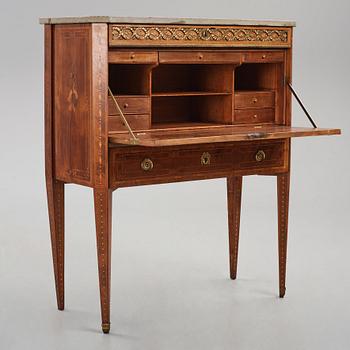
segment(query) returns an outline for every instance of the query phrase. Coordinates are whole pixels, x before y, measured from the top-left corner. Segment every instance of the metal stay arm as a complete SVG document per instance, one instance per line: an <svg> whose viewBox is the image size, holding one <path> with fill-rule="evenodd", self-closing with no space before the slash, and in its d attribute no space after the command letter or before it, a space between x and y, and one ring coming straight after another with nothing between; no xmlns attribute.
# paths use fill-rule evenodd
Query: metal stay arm
<svg viewBox="0 0 350 350"><path fill-rule="evenodd" d="M132 138L132 142L133 144L137 144L138 142L138 140L132 130L129 124L120 107L118 103L109 86L108 87L108 91L111 96L114 103L127 129Z"/></svg>
<svg viewBox="0 0 350 350"><path fill-rule="evenodd" d="M296 99L298 103L304 112L310 122L314 128L317 128L317 126L308 112L302 102L299 98L292 86L289 82L287 84L293 95Z"/></svg>

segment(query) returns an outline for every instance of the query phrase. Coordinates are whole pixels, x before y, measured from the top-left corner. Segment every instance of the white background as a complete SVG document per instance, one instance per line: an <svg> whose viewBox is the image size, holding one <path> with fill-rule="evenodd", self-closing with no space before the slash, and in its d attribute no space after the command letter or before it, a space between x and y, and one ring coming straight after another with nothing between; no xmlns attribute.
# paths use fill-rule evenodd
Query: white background
<svg viewBox="0 0 350 350"><path fill-rule="evenodd" d="M1 112L0 143L0 349L153 349L347 349L350 343L349 264L349 118L349 66L350 62L349 25L350 1L319 1L221 1L94 1L53 1L0 2L0 90ZM293 82L319 127L341 127L343 136L297 139L292 142L292 170L289 243L286 298L278 299L276 178L270 177L247 177L244 183L238 280L229 280L226 195L226 182L222 179L207 181L123 189L114 193L111 335L101 334L92 192L89 188L66 186L66 309L63 313L56 310L44 180L43 147L43 28L38 23L38 17L78 16L79 15L193 17L262 19L289 19L297 21L294 38ZM295 104L293 116L295 125L307 125L307 120Z"/></svg>

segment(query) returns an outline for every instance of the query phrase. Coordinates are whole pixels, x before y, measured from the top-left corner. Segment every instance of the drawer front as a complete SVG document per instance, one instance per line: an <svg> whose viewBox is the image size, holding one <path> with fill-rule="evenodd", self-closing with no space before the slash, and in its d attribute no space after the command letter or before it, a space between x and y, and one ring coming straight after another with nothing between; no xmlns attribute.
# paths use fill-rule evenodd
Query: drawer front
<svg viewBox="0 0 350 350"><path fill-rule="evenodd" d="M189 63L204 63L241 64L241 54L233 52L219 52L197 51L192 51L188 52L184 51L166 51L162 52L159 52L159 62L162 63L184 64Z"/></svg>
<svg viewBox="0 0 350 350"><path fill-rule="evenodd" d="M252 174L281 172L286 170L286 143L283 139L259 142L237 142L218 146L214 144L195 146L183 146L159 148L143 147L121 147L111 148L109 157L110 161L109 167L111 187L130 186L141 184L161 182L169 182L205 178L224 177L235 174L247 175Z"/></svg>
<svg viewBox="0 0 350 350"><path fill-rule="evenodd" d="M235 110L234 115L234 123L240 124L240 123L244 124L253 123L270 123L274 122L275 116L275 110L271 108L266 108L262 109L239 109Z"/></svg>
<svg viewBox="0 0 350 350"><path fill-rule="evenodd" d="M115 96L119 106L124 114L150 114L150 97L123 96ZM109 115L120 115L117 109L111 96L109 96L108 99Z"/></svg>
<svg viewBox="0 0 350 350"><path fill-rule="evenodd" d="M274 108L275 104L275 94L273 91L253 92L242 92L244 91L235 93L235 109L256 108Z"/></svg>
<svg viewBox="0 0 350 350"><path fill-rule="evenodd" d="M248 143L245 144L235 150L235 166L236 170L244 170L263 169L267 168L283 166L285 161L286 147L286 142L282 140L272 142Z"/></svg>
<svg viewBox="0 0 350 350"><path fill-rule="evenodd" d="M149 129L150 127L150 115L135 115L131 114L126 116L126 118L132 130L140 130ZM117 115L115 116L109 116L108 119L108 130L111 131L126 131L127 129L125 124L121 116Z"/></svg>
<svg viewBox="0 0 350 350"><path fill-rule="evenodd" d="M284 53L281 51L258 51L252 52L254 51L249 51L244 53L242 58L243 62L250 63L264 63L264 62L268 63L279 62L283 62L284 60Z"/></svg>
<svg viewBox="0 0 350 350"><path fill-rule="evenodd" d="M124 51L109 51L108 54L108 62L110 63L121 64L157 64L158 62L158 52L154 52Z"/></svg>

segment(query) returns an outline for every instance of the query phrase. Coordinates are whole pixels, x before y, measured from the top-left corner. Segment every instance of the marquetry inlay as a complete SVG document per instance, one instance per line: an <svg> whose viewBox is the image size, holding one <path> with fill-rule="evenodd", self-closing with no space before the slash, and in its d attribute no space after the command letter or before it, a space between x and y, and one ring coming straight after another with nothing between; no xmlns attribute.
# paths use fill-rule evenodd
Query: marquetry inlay
<svg viewBox="0 0 350 350"><path fill-rule="evenodd" d="M110 33L109 42L111 46L135 46L139 45L146 46L209 46L223 46L227 47L242 46L251 46L288 47L291 43L291 28L269 27L223 26L187 26L165 25L150 26L144 25L119 25L110 25Z"/></svg>

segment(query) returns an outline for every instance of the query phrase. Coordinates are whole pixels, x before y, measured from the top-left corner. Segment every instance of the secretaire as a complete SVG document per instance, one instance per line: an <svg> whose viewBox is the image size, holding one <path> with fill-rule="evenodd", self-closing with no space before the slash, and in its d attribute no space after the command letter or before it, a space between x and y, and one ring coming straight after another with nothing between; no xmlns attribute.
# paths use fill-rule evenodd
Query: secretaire
<svg viewBox="0 0 350 350"><path fill-rule="evenodd" d="M291 137L339 134L339 129L318 129L292 87L292 46L293 22L147 18L83 17L79 18L54 18L40 19L45 26L45 151L47 191L58 309L64 309L64 184L71 183L91 187L94 195L98 262L103 332L108 333L110 328L111 224L112 192L121 187L223 177L227 178L230 271L230 278L236 279L241 199L242 177L255 174L276 176L278 193L279 289L280 298L284 296L285 290ZM294 95L311 123L310 127L292 127L291 108L292 95Z"/></svg>

